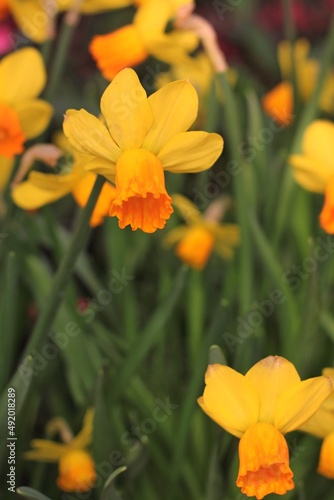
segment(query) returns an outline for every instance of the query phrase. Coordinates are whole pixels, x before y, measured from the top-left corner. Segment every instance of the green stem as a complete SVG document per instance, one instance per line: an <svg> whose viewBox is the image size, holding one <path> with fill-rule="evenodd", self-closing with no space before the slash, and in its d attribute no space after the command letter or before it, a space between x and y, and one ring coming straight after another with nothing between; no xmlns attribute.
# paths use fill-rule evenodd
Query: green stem
<svg viewBox="0 0 334 500"><path fill-rule="evenodd" d="M75 2L75 4L71 10L65 14L59 36L58 46L57 49L52 67L51 77L48 84L47 88L43 97L50 102L52 102L59 83L63 73L65 61L67 57L70 44L79 17L78 10L80 2Z"/></svg>
<svg viewBox="0 0 334 500"><path fill-rule="evenodd" d="M54 278L49 295L46 299L45 303L45 307L42 311L38 319L34 330L25 351L23 358L25 358L33 349L37 349L41 344L45 336L53 322L62 299L63 292L71 277L72 271L77 258L85 243L89 232L89 221L104 182L104 177L98 176L88 202L82 212L69 247Z"/></svg>
<svg viewBox="0 0 334 500"><path fill-rule="evenodd" d="M240 223L242 244L239 251L240 253L240 295L241 313L247 311L251 303L252 297L252 289L253 273L251 253L251 244L247 216L249 209L248 196L244 184L244 161L240 149L242 142L242 132L239 120L239 113L235 97L227 79L226 73L218 73L217 77L224 93L224 106L226 114L226 122L228 123L229 139L232 158L238 163L238 167L241 172L234 177L234 186L237 205L237 209L238 219Z"/></svg>

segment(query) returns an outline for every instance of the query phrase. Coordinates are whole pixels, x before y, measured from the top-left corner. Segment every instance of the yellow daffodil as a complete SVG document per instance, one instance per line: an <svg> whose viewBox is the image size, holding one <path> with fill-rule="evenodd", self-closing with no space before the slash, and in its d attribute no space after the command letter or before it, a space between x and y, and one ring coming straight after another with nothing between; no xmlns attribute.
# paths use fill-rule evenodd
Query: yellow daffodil
<svg viewBox="0 0 334 500"><path fill-rule="evenodd" d="M285 40L278 45L278 57L282 75L283 81L264 96L262 102L265 112L283 126L289 125L292 121L294 116L293 88L290 80L292 76L291 57L291 43ZM309 42L305 39L298 39L293 48L296 74L297 88L300 97L303 102L307 101L312 94L317 82L320 69L320 65L317 60L309 58L310 46ZM320 97L319 105L322 110L329 112L334 112L334 72L327 77L324 88Z"/></svg>
<svg viewBox="0 0 334 500"><path fill-rule="evenodd" d="M305 130L302 143L302 153L298 155L292 155L289 160L293 168L293 174L297 183L307 190L318 193L325 193L325 202L320 217L320 224L323 229L330 234L334 234L334 129L334 124L326 120L316 120L309 125Z"/></svg>
<svg viewBox="0 0 334 500"><path fill-rule="evenodd" d="M165 188L164 170L176 173L198 172L207 169L218 159L223 147L223 140L218 134L195 131L186 132L197 116L198 98L194 88L188 81L177 81L165 86L148 98L133 69L125 69L119 73L103 94L101 101L101 109L106 125L84 110L67 110L63 127L72 148L86 161L86 169L102 175L116 184L116 196L111 206L110 215L118 217L121 229L130 224L133 230L140 228L146 232L150 233L162 228L172 212L171 199Z"/></svg>
<svg viewBox="0 0 334 500"><path fill-rule="evenodd" d="M203 269L213 251L220 255L223 259L229 259L233 257L235 245L238 245L240 238L240 232L238 226L234 224L221 224L217 221L212 209L213 203L208 209L206 213L202 215L194 204L189 200L181 195L174 195L172 198L173 204L178 210L187 223L187 225L182 225L177 227L170 232L165 239L165 243L168 245L176 244L175 252L179 258L187 264L197 269Z"/></svg>
<svg viewBox="0 0 334 500"><path fill-rule="evenodd" d="M12 168L15 155L21 154L24 150L24 144L26 140L36 137L47 127L52 115L52 108L50 104L37 98L46 83L46 74L42 58L39 52L33 48L24 48L3 58L0 62L0 190L6 184Z"/></svg>
<svg viewBox="0 0 334 500"><path fill-rule="evenodd" d="M189 58L188 53L195 48L198 42L197 36L189 31L177 30L165 33L166 26L175 14L176 10L182 2L173 2L169 0L146 0L138 9L132 23L108 34L95 36L90 43L89 50L103 76L111 81L119 71L125 68L137 65L145 61L151 55L162 61L171 64L175 63L182 64L187 62ZM185 0L183 3L190 3Z"/></svg>
<svg viewBox="0 0 334 500"><path fill-rule="evenodd" d="M330 479L334 479L334 394L332 393L324 402L316 413L298 429L323 439L322 447L321 448L318 468L318 472L322 475ZM327 368L322 371L324 376L330 377L334 385L334 368Z"/></svg>
<svg viewBox="0 0 334 500"><path fill-rule="evenodd" d="M12 197L15 203L20 207L26 210L35 210L47 204L54 202L70 193L71 193L79 206L84 207L87 203L95 182L97 175L84 170L84 165L79 161L75 161L73 166L67 166L66 173L56 174L46 174L39 172L31 172L27 181L16 184L12 191ZM104 218L109 215L110 206L115 197L116 191L114 186L107 182L103 186L100 194L93 211L90 221L90 225L94 227L103 223ZM41 160L52 166L56 163L48 161L49 152L51 145L38 145L34 147L34 153L29 161L33 163L36 159ZM28 170L30 165L27 166L23 165L23 170ZM64 154L58 149L59 153L57 159ZM31 153L28 149L27 154Z"/></svg>
<svg viewBox="0 0 334 500"><path fill-rule="evenodd" d="M259 500L271 493L283 495L294 487L293 474L289 466L289 453L284 434L298 428L314 414L332 391L332 383L330 378L322 376L302 381L292 363L279 356L270 356L255 364L244 376L231 368L219 364L209 365L205 377L206 386L202 397L198 398L198 403L206 414L227 431L240 439L239 446L239 471L236 484L246 496L254 496Z"/></svg>
<svg viewBox="0 0 334 500"><path fill-rule="evenodd" d="M85 416L83 427L79 434L64 444L48 440L36 439L31 442L32 450L25 453L24 457L28 460L47 462L58 462L58 473L57 484L60 489L66 492L85 492L91 490L96 481L96 473L93 458L86 449L89 445L91 441L94 411L89 409Z"/></svg>

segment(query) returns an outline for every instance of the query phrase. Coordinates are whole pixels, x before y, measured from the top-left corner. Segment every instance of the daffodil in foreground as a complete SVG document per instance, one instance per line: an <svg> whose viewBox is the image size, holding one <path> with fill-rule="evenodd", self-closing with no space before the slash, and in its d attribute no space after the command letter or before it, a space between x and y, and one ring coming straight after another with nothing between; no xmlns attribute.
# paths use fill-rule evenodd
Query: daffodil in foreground
<svg viewBox="0 0 334 500"><path fill-rule="evenodd" d="M14 157L24 152L24 145L26 140L34 138L43 132L50 120L53 112L51 104L37 98L43 89L46 82L46 74L42 58L39 52L33 48L23 48L3 58L0 62L0 190L5 186L12 168Z"/></svg>
<svg viewBox="0 0 334 500"><path fill-rule="evenodd" d="M293 121L294 113L294 104L293 87L290 81L293 73L291 65L291 43L285 40L278 44L278 57L282 75L283 81L265 95L262 101L265 112L283 126L287 126ZM293 53L295 64L297 88L300 99L305 103L310 98L317 83L320 69L320 63L315 59L309 59L310 45L307 39L298 39L293 46ZM320 98L319 105L322 110L329 112L334 112L334 73L331 73L327 78L322 92Z"/></svg>
<svg viewBox="0 0 334 500"><path fill-rule="evenodd" d="M164 33L168 23L173 17L182 2L177 2L170 0L145 0L139 7L131 24L124 26L109 34L95 36L90 43L89 50L103 76L111 81L119 71L125 68L135 66L145 61L151 55L162 61L171 64L176 63L181 64L186 63L189 59L188 53L197 47L198 37L193 33L182 30L174 30L168 33ZM193 3L188 0L183 0L184 4Z"/></svg>
<svg viewBox="0 0 334 500"><path fill-rule="evenodd" d="M86 413L82 430L74 437L64 444L48 440L36 439L31 442L32 450L25 453L24 456L27 460L31 460L45 462L58 462L58 473L57 484L60 489L66 492L79 492L83 493L92 489L96 481L96 472L92 456L86 449L89 445L91 441L94 411L89 409ZM56 426L60 419L55 419ZM63 434L68 434L66 427Z"/></svg>
<svg viewBox="0 0 334 500"><path fill-rule="evenodd" d="M173 211L171 198L165 188L164 170L176 173L193 173L208 169L220 156L223 146L223 139L217 134L198 131L186 132L197 116L198 98L194 88L188 81L176 81L162 88L148 98L133 69L125 69L119 73L103 94L101 101L101 109L105 122L105 126L101 121L84 110L67 110L63 127L72 147L81 157L86 169L104 176L116 185L116 196L110 207L110 216L118 216L120 228L130 225L133 230L140 228L145 232L151 233L163 227Z"/></svg>
<svg viewBox="0 0 334 500"><path fill-rule="evenodd" d="M323 439L321 448L318 468L318 472L322 475L330 479L334 479L334 392L324 402L316 413L298 429ZM324 376L330 377L334 385L334 368L327 368L322 371Z"/></svg>
<svg viewBox="0 0 334 500"><path fill-rule="evenodd" d="M254 496L259 500L271 493L283 495L294 487L293 474L289 466L289 453L284 434L298 428L316 412L332 391L332 383L330 378L322 376L302 381L292 363L279 356L270 356L255 364L244 376L227 366L217 364L209 365L205 377L206 386L202 397L198 398L198 403L206 414L227 431L240 439L239 446L239 471L236 484L246 496Z"/></svg>
<svg viewBox="0 0 334 500"><path fill-rule="evenodd" d="M334 124L326 120L316 120L309 125L305 130L302 142L302 153L298 155L294 155L290 156L289 161L293 168L293 174L296 181L299 184L305 189L317 193L325 193L325 202L320 217L320 224L323 229L330 234L334 234L334 131Z"/></svg>
<svg viewBox="0 0 334 500"><path fill-rule="evenodd" d="M176 244L175 251L178 257L187 264L196 269L203 269L214 251L224 259L230 259L233 257L235 248L238 244L240 239L240 232L237 224L221 224L216 220L220 218L220 201L212 203L203 216L194 204L186 198L179 194L172 197L173 203L187 223L187 225L181 225L170 231L165 240L166 245Z"/></svg>
<svg viewBox="0 0 334 500"><path fill-rule="evenodd" d="M47 174L39 172L30 172L28 180L14 185L12 191L12 197L16 205L26 210L35 210L50 203L52 203L71 193L79 206L84 207L87 203L97 177L97 175L84 170L84 166L82 162L74 160L74 163L67 166L65 173L51 174ZM90 221L90 225L94 227L103 223L104 218L108 216L111 203L114 200L116 192L115 187L106 181L103 186L93 211ZM57 161L63 155L62 151L52 145L37 145L32 148L34 152L30 161L40 160L45 162L54 167L57 162L53 163L53 155L50 159L50 149L58 151ZM23 158L30 153L29 149ZM25 168L29 169L29 165Z"/></svg>

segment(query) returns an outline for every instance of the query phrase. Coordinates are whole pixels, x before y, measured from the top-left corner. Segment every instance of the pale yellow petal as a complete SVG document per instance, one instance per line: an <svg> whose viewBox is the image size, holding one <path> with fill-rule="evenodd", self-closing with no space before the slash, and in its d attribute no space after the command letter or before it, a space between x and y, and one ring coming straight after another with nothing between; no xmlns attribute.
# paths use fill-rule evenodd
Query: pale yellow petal
<svg viewBox="0 0 334 500"><path fill-rule="evenodd" d="M93 172L94 173L99 174L105 177L113 183L115 183L116 164L102 158L99 158L88 155L80 155L77 160L79 164L84 170Z"/></svg>
<svg viewBox="0 0 334 500"><path fill-rule="evenodd" d="M276 408L274 424L283 434L295 430L310 418L319 409L321 405L331 393L333 389L333 385L329 377L320 376L297 383L281 394L278 400Z"/></svg>
<svg viewBox="0 0 334 500"><path fill-rule="evenodd" d="M101 12L112 9L117 9L132 5L133 5L133 1L129 0L83 0L80 8L80 12L84 14L98 13Z"/></svg>
<svg viewBox="0 0 334 500"><path fill-rule="evenodd" d="M198 36L195 33L187 31L173 31L169 33L159 33L153 32L147 33L145 40L145 45L148 52L157 59L172 65L186 66L191 64L195 60L188 54L196 48L199 42Z"/></svg>
<svg viewBox="0 0 334 500"><path fill-rule="evenodd" d="M278 45L278 58L281 71L283 79L290 79L292 75L292 69L291 65L292 61L291 52L291 42L287 40L282 40ZM298 39L293 45L294 58L296 67L302 63L306 60L310 49L310 44L307 39Z"/></svg>
<svg viewBox="0 0 334 500"><path fill-rule="evenodd" d="M202 221L202 216L200 212L196 206L187 198L180 194L176 194L172 196L172 200L173 206L177 208L178 211L186 222L189 224L198 224Z"/></svg>
<svg viewBox="0 0 334 500"><path fill-rule="evenodd" d="M46 41L49 35L49 25L50 19L43 7L43 2L36 0L26 0L22 1L14 0L9 0L11 12L17 24L26 37L37 43L42 43Z"/></svg>
<svg viewBox="0 0 334 500"><path fill-rule="evenodd" d="M14 165L14 161L13 159L2 156L0 156L0 192L3 191L7 184L10 178L12 170Z"/></svg>
<svg viewBox="0 0 334 500"><path fill-rule="evenodd" d="M164 238L163 240L163 244L168 247L173 245L182 239L186 234L189 229L187 226L183 225L179 226L178 226L170 231Z"/></svg>
<svg viewBox="0 0 334 500"><path fill-rule="evenodd" d="M149 150L155 154L158 154L171 138L175 135L188 129L194 121L197 115L198 107L198 96L193 86L188 81L177 81L169 84L159 90L153 94L148 98L153 114L153 124L145 139L143 147Z"/></svg>
<svg viewBox="0 0 334 500"><path fill-rule="evenodd" d="M129 149L138 148L143 144L144 139L152 124L153 120L152 112L144 89L141 85L137 75L134 70L128 68L119 72L105 91L101 99L101 110L111 135L115 142L122 151Z"/></svg>
<svg viewBox="0 0 334 500"><path fill-rule="evenodd" d="M61 456L68 450L68 446L63 444L54 442L49 440L36 439L30 442L32 449L24 454L24 458L28 460L49 461L49 462L58 461Z"/></svg>
<svg viewBox="0 0 334 500"><path fill-rule="evenodd" d="M161 149L158 155L163 165L164 169L176 173L193 173L205 170L212 166L222 153L224 142L221 136L215 133L210 133L198 131L191 131L177 134L171 138L167 144Z"/></svg>
<svg viewBox="0 0 334 500"><path fill-rule="evenodd" d="M38 99L19 102L13 106L19 117L21 127L26 138L29 139L36 137L44 131L49 124L53 113L53 107L48 102Z"/></svg>
<svg viewBox="0 0 334 500"><path fill-rule="evenodd" d="M300 382L300 378L293 364L288 361L284 358L277 356L270 356L257 363L246 373L245 377L257 390L260 400L260 406L259 421L273 424L275 419L277 403L281 395L291 387Z"/></svg>
<svg viewBox="0 0 334 500"><path fill-rule="evenodd" d="M16 104L21 101L25 101L36 97L40 94L44 87L46 82L46 73L42 57L37 49L30 47L21 49L6 56L0 61L0 91L1 101L8 104Z"/></svg>
<svg viewBox="0 0 334 500"><path fill-rule="evenodd" d="M325 166L320 166L317 161L302 155L293 155L289 157L289 162L293 168L293 176L295 180L300 186L309 191L319 193L324 193L326 189L326 186L330 177L328 175L328 170Z"/></svg>
<svg viewBox="0 0 334 500"><path fill-rule="evenodd" d="M258 421L259 407L259 397L253 385L242 375L229 367L223 365L215 364L208 367L205 378L206 386L202 397L198 401L203 410L217 423L229 432L240 438L247 428L254 424Z"/></svg>
<svg viewBox="0 0 334 500"><path fill-rule="evenodd" d="M303 431L316 436L320 438L323 438L334 431L334 413L326 410L322 406L312 417L301 425L297 430Z"/></svg>
<svg viewBox="0 0 334 500"><path fill-rule="evenodd" d="M82 429L77 435L70 443L71 447L86 448L90 444L92 437L93 426L94 418L94 408L89 408L86 413L85 416Z"/></svg>
<svg viewBox="0 0 334 500"><path fill-rule="evenodd" d="M63 124L64 133L73 148L80 154L84 154L103 158L110 161L111 163L115 163L121 154L121 151L110 135L107 129L100 120L83 109L79 111L73 110L67 110Z"/></svg>

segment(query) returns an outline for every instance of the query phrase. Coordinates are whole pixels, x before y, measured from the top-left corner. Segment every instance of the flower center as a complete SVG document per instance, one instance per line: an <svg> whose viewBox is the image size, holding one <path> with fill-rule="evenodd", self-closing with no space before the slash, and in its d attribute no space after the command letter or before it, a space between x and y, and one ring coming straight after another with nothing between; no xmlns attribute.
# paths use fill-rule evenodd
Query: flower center
<svg viewBox="0 0 334 500"><path fill-rule="evenodd" d="M162 229L173 210L171 204L171 198L168 194L165 188L164 172L161 162L155 155L148 151L143 149L133 149L124 152L116 163L116 196L111 206L109 216L117 216L119 220L119 225L122 229L129 224L134 231L139 228L148 233L154 232L158 229Z"/></svg>
<svg viewBox="0 0 334 500"><path fill-rule="evenodd" d="M89 491L93 486L96 480L96 474L94 464L91 455L84 450L79 449L75 450L70 450L61 457L59 461L59 475L57 481L59 488L68 492L75 492L73 491L84 492Z"/></svg>
<svg viewBox="0 0 334 500"><path fill-rule="evenodd" d="M201 269L205 266L211 254L214 244L214 237L211 231L206 228L206 227L198 225L189 228L187 232L176 247L176 253L181 260L194 268Z"/></svg>
<svg viewBox="0 0 334 500"><path fill-rule="evenodd" d="M4 104L0 104L0 155L4 156L8 158L13 158L17 154L23 153L24 147L25 137L22 131L19 119L16 112L10 107Z"/></svg>
<svg viewBox="0 0 334 500"><path fill-rule="evenodd" d="M240 458L239 472L236 484L240 487L242 492L248 496L254 496L259 500L271 493L283 495L289 490L293 489L294 485L292 480L293 474L289 466L289 453L287 443L284 437L273 425L265 423L257 423L248 429L242 437L239 444L239 460Z"/></svg>
<svg viewBox="0 0 334 500"><path fill-rule="evenodd" d="M109 34L96 36L92 40L89 47L90 52L102 74L107 79L112 80L118 72L127 67L135 66L141 63L147 59L148 53L145 47L138 31L134 25L127 25Z"/></svg>

